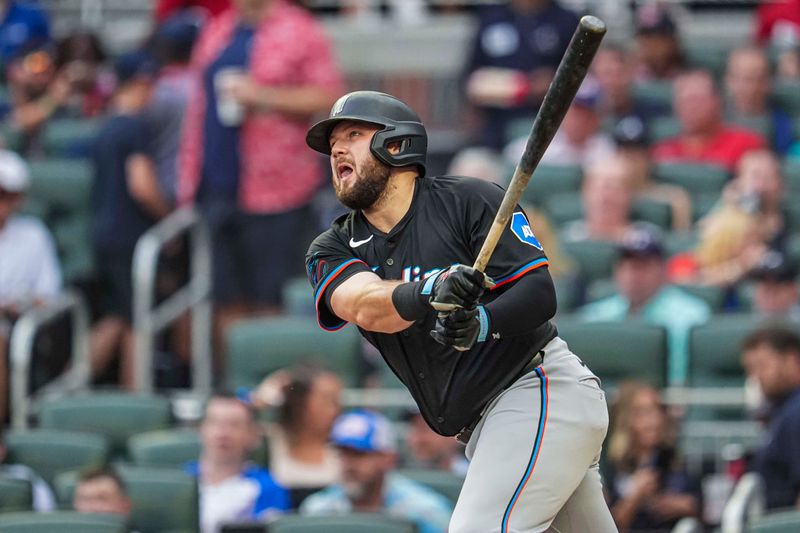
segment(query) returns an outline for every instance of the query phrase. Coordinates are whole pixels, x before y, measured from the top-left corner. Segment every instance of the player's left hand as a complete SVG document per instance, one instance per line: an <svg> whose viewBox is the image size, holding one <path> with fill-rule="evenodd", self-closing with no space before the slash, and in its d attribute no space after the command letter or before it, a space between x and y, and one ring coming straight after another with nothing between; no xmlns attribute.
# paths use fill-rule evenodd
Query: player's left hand
<svg viewBox="0 0 800 533"><path fill-rule="evenodd" d="M475 343L484 341L488 330L488 316L482 308L474 307L472 308L460 308L448 313L440 313L434 329L429 333L436 341L444 345L448 345L459 351L465 351L471 349Z"/></svg>

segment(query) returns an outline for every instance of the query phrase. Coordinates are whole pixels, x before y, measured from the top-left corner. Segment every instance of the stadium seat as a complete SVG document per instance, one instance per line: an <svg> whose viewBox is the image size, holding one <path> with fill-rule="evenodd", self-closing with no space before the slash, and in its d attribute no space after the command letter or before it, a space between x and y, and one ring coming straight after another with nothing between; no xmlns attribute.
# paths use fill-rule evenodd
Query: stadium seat
<svg viewBox="0 0 800 533"><path fill-rule="evenodd" d="M227 337L228 373L229 385L235 389L241 387L255 387L269 373L307 359L312 359L323 363L337 373L348 386L357 384L357 372L360 356L360 337L355 327L349 326L334 333L321 329L314 318L300 317L273 317L261 319L245 320L237 323L230 328Z"/></svg>
<svg viewBox="0 0 800 533"><path fill-rule="evenodd" d="M633 202L631 216L634 220L648 222L657 226L666 231L670 230L672 226L672 208L669 203L648 198L638 198Z"/></svg>
<svg viewBox="0 0 800 533"><path fill-rule="evenodd" d="M100 121L83 119L56 119L48 122L42 132L42 142L46 155L50 157L60 157L73 158L88 157L91 145L100 127Z"/></svg>
<svg viewBox="0 0 800 533"><path fill-rule="evenodd" d="M169 400L163 397L113 392L105 392L79 395L43 402L40 411L40 426L46 428L93 432L105 435L110 441L112 454L118 457L125 454L128 438L135 434L146 431L169 428L171 421L171 413Z"/></svg>
<svg viewBox="0 0 800 533"><path fill-rule="evenodd" d="M189 533L198 531L198 495L196 478L181 469L126 466L118 466L117 470L125 485L133 504L131 519L132 528L142 533L162 533L166 531L177 533ZM58 500L64 505L72 501L73 495L80 472L64 472L55 478L54 487Z"/></svg>
<svg viewBox="0 0 800 533"><path fill-rule="evenodd" d="M578 165L541 165L536 168L529 186L523 191L522 203L538 206L544 206L549 198L557 194L579 192L583 176L582 168ZM510 171L513 175L513 167Z"/></svg>
<svg viewBox="0 0 800 533"><path fill-rule="evenodd" d="M174 430L159 430L141 433L132 436L128 441L128 455L135 465L140 466L165 467L181 467L188 462L199 459L201 448L198 432L190 429L176 429Z"/></svg>
<svg viewBox="0 0 800 533"><path fill-rule="evenodd" d="M773 512L755 519L747 526L746 533L797 533L800 529L800 511L794 510L790 511Z"/></svg>
<svg viewBox="0 0 800 533"><path fill-rule="evenodd" d="M773 135L773 126L771 117L762 115L756 116L748 116L732 115L726 118L728 123L737 125L744 128L759 134L766 139L771 139Z"/></svg>
<svg viewBox="0 0 800 533"><path fill-rule="evenodd" d="M418 531L416 524L399 518L382 514L351 513L343 515L315 516L286 515L269 524L267 529L267 533L318 533L322 530L326 533L414 533Z"/></svg>
<svg viewBox="0 0 800 533"><path fill-rule="evenodd" d="M773 102L780 108L789 114L795 117L800 116L800 85L796 82L778 82L773 85L771 97Z"/></svg>
<svg viewBox="0 0 800 533"><path fill-rule="evenodd" d="M282 300L284 313L290 316L301 317L316 317L316 312L313 297L313 291L307 277L298 277L290 280L285 283L282 289Z"/></svg>
<svg viewBox="0 0 800 533"><path fill-rule="evenodd" d="M666 333L662 327L650 325L635 321L621 322L586 322L577 317L560 317L555 321L560 337L566 341L572 351L587 364L596 375L602 379L604 388L613 387L624 379L640 379L659 387L664 386L666 382L667 356Z"/></svg>
<svg viewBox="0 0 800 533"><path fill-rule="evenodd" d="M795 264L800 265L800 235L796 234L789 238L786 246L786 250L787 254L792 260Z"/></svg>
<svg viewBox="0 0 800 533"><path fill-rule="evenodd" d="M23 464L32 468L50 483L58 472L101 465L106 462L109 446L107 439L103 436L95 434L45 429L37 429L26 431L12 431L5 436L8 450L8 462Z"/></svg>
<svg viewBox="0 0 800 533"><path fill-rule="evenodd" d="M727 43L717 40L702 39L683 44L683 52L688 65L691 67L710 71L715 77L719 78L723 76L726 68L727 58L730 51L730 47Z"/></svg>
<svg viewBox="0 0 800 533"><path fill-rule="evenodd" d="M705 193L699 193L692 195L692 218L694 222L696 222L708 214L718 205L720 198L720 192L707 192Z"/></svg>
<svg viewBox="0 0 800 533"><path fill-rule="evenodd" d="M31 197L46 202L54 210L59 210L79 209L88 211L90 209L92 181L92 169L89 161L81 159L48 159L30 162L31 186L28 193Z"/></svg>
<svg viewBox="0 0 800 533"><path fill-rule="evenodd" d="M550 195L544 202L544 209L550 222L556 227L562 227L566 224L581 219L583 215L582 197L580 192L564 192Z"/></svg>
<svg viewBox="0 0 800 533"><path fill-rule="evenodd" d="M32 510L32 486L27 480L21 479L16 479L2 473L2 468L0 468L0 512L19 511L28 511Z"/></svg>
<svg viewBox="0 0 800 533"><path fill-rule="evenodd" d="M654 80L652 81L638 81L634 84L632 92L635 100L648 103L653 104L666 109L670 109L672 102L672 85L671 81L666 81Z"/></svg>
<svg viewBox="0 0 800 533"><path fill-rule="evenodd" d="M124 533L128 531L125 522L125 517L121 515L79 513L74 511L59 511L44 513L31 512L3 513L0 517L0 532L5 533Z"/></svg>
<svg viewBox="0 0 800 533"><path fill-rule="evenodd" d="M683 284L685 285L679 285L679 288L692 295L704 300L715 313L722 311L724 306L726 295L726 290L720 287L707 285Z"/></svg>
<svg viewBox="0 0 800 533"><path fill-rule="evenodd" d="M580 276L588 282L599 279L607 278L611 276L618 252L616 243L605 241L564 241L562 244L564 252L574 260L578 266Z"/></svg>
<svg viewBox="0 0 800 533"><path fill-rule="evenodd" d="M430 488L449 499L454 505L457 500L465 478L454 473L439 470L423 468L401 468L396 471L397 474L417 482Z"/></svg>
<svg viewBox="0 0 800 533"><path fill-rule="evenodd" d="M796 194L800 194L800 159L794 158L788 158L784 161L782 169L787 191Z"/></svg>
<svg viewBox="0 0 800 533"><path fill-rule="evenodd" d="M664 235L664 245L667 256L671 256L694 249L698 242L698 234L692 230L687 232L670 232Z"/></svg>
<svg viewBox="0 0 800 533"><path fill-rule="evenodd" d="M657 117L650 121L650 125L649 130L653 143L677 136L680 132L681 126L677 119L671 116L660 116L662 117Z"/></svg>
<svg viewBox="0 0 800 533"><path fill-rule="evenodd" d="M679 162L663 162L655 165L654 174L656 181L677 185L684 188L693 196L699 193L713 193L718 196L729 177L727 170L723 167L714 164Z"/></svg>

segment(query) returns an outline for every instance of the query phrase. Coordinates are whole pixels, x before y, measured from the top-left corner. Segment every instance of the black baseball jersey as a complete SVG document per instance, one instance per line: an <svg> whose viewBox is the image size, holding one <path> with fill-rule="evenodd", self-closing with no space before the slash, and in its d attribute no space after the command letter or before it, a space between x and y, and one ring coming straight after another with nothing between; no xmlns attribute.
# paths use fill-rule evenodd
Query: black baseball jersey
<svg viewBox="0 0 800 533"><path fill-rule="evenodd" d="M419 281L456 263L471 265L479 252L504 195L502 187L478 179L449 176L417 179L412 204L403 218L387 235L373 228L361 212L352 212L339 218L311 244L305 262L313 288L319 323L326 330L337 330L346 324L329 308L330 296L341 283L357 272L370 271L387 280ZM503 338L489 331L484 342L476 343L472 349L462 352L436 342L429 333L435 325L436 315L432 309L429 316L399 333L389 334L372 332L359 328L362 335L380 351L389 366L408 388L430 426L440 434L453 436L475 419L489 400L509 384L536 352L555 336L555 328L548 322L525 335ZM519 206L513 215L509 228L505 230L486 270L497 284L480 299L482 304L490 302L512 287L515 281L535 269L548 267L547 259Z"/></svg>

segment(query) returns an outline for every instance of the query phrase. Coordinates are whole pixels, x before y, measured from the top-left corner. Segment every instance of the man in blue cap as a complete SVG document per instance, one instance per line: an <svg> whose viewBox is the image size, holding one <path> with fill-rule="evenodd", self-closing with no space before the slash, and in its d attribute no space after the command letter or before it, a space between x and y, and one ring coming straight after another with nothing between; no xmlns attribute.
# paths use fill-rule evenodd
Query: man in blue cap
<svg viewBox="0 0 800 533"><path fill-rule="evenodd" d="M353 411L340 416L337 420L332 431L331 440L340 452L342 465L341 482L308 497L299 508L302 514L322 514L360 512L381 512L407 519L416 523L421 533L442 533L446 532L453 506L445 497L422 485L391 472L396 464L396 435L390 421L378 413L366 411Z"/></svg>

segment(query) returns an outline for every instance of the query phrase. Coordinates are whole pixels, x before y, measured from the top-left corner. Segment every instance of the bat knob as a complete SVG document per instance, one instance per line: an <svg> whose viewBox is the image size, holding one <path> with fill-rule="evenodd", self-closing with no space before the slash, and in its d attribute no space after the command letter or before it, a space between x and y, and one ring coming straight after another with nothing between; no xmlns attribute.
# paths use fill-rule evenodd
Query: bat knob
<svg viewBox="0 0 800 533"><path fill-rule="evenodd" d="M589 15L585 15L580 20L580 28L585 31L600 34L605 34L606 30L606 24L602 20L597 17Z"/></svg>

